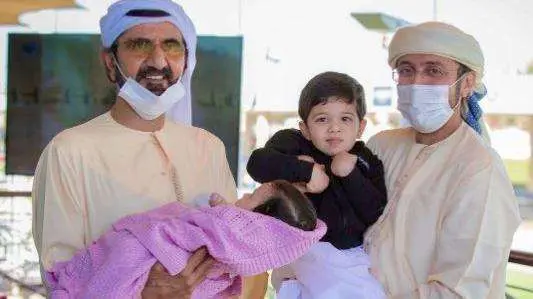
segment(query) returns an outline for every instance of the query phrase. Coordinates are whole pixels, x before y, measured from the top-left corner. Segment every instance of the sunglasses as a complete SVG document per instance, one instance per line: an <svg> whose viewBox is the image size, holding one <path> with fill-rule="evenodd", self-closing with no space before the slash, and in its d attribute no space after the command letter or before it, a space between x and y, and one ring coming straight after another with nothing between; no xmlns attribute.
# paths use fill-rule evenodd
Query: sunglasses
<svg viewBox="0 0 533 299"><path fill-rule="evenodd" d="M156 49L157 45L152 40L143 38L138 38L134 39L130 39L121 43L127 51L134 55L145 58L153 54ZM181 58L185 55L186 49L184 43L176 39L168 39L159 43L159 45L166 56L170 58L176 59Z"/></svg>

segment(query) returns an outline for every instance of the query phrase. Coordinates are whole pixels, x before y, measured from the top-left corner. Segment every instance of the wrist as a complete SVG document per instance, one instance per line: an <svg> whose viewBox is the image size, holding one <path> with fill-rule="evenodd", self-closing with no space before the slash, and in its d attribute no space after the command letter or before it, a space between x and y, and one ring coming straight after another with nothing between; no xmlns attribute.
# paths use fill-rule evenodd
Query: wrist
<svg viewBox="0 0 533 299"><path fill-rule="evenodd" d="M343 158L342 160L338 160L333 162L331 166L331 171L335 176L340 177L344 177L349 175L354 169L356 165L358 157L356 155L350 154L346 154Z"/></svg>

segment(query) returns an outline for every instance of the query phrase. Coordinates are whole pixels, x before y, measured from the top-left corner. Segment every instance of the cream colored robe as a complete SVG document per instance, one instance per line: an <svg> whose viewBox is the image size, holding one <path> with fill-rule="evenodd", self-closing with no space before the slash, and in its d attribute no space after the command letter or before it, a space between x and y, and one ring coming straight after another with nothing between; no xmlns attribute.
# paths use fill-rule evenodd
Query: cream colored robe
<svg viewBox="0 0 533 299"><path fill-rule="evenodd" d="M415 131L410 128L380 132L368 142L368 146L383 160L389 201L384 213L380 219L365 235L371 258L372 271L383 285L390 298L504 298L506 267L513 235L521 220L513 189L500 158L465 122L460 128L445 140L429 146L415 143Z"/></svg>
<svg viewBox="0 0 533 299"><path fill-rule="evenodd" d="M153 133L131 130L117 123L106 113L84 124L61 132L46 147L40 158L35 175L33 190L33 230L36 246L44 269L50 269L54 262L69 260L78 249L84 248L109 229L112 223L126 215L146 211L176 200L176 189L172 179L170 163L175 166L183 202L191 203L195 197L217 192L231 202L236 201L236 188L226 157L223 143L215 136L202 129L167 121L162 130Z"/></svg>

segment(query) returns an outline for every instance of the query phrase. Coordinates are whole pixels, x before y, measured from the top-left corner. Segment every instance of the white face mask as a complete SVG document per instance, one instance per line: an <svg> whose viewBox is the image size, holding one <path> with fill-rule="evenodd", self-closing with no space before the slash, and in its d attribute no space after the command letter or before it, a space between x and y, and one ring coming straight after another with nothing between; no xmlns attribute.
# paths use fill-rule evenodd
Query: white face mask
<svg viewBox="0 0 533 299"><path fill-rule="evenodd" d="M159 96L155 95L150 91L131 78L127 78L127 80L120 90L118 95L125 100L135 111L140 117L146 120L152 120L160 116L170 110L173 105L181 100L185 95L185 88L180 80L166 89L164 93Z"/></svg>
<svg viewBox="0 0 533 299"><path fill-rule="evenodd" d="M181 76L176 83L170 86L159 96L154 94L136 81L130 77L125 76L114 56L112 56L122 76L127 79L121 88L118 95L126 101L140 117L146 120L152 120L160 116L170 110L173 105L185 97L185 88L181 81Z"/></svg>
<svg viewBox="0 0 533 299"><path fill-rule="evenodd" d="M398 97L398 109L402 115L411 125L415 130L421 133L432 133L443 127L454 113L455 108L459 105L459 100L454 108L451 108L449 102L449 91L462 77L451 85L419 85L415 84L407 85L397 85Z"/></svg>

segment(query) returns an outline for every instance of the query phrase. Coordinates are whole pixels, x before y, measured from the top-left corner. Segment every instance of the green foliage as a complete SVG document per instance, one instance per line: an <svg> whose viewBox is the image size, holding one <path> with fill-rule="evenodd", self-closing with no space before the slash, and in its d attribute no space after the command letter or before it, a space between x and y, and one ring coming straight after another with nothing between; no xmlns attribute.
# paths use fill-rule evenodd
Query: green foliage
<svg viewBox="0 0 533 299"><path fill-rule="evenodd" d="M533 299L533 271L530 266L526 271L524 271L518 268L516 270L514 267L507 270L507 285L509 285L532 290L530 292L523 290L516 289L508 287L506 291L508 295L512 296L512 298L517 299Z"/></svg>
<svg viewBox="0 0 533 299"><path fill-rule="evenodd" d="M526 74L533 74L533 60L528 64L527 68L526 72L528 73Z"/></svg>
<svg viewBox="0 0 533 299"><path fill-rule="evenodd" d="M530 169L529 171L530 164L530 160L504 160L504 163L509 176L514 186L526 186L530 180Z"/></svg>

